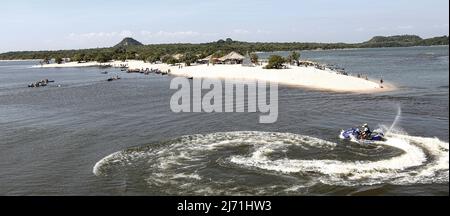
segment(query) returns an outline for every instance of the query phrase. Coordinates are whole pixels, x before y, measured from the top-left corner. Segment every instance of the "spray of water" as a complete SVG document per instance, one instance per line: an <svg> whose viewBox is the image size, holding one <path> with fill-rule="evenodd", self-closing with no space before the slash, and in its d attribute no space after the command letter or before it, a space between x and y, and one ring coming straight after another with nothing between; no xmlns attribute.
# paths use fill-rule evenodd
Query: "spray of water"
<svg viewBox="0 0 450 216"><path fill-rule="evenodd" d="M397 105L397 113L395 118L393 122L389 128L385 126L380 126L384 129L385 133L385 134L389 134L394 131L392 130L395 129L397 125L400 120L402 113L401 106L399 105Z"/></svg>

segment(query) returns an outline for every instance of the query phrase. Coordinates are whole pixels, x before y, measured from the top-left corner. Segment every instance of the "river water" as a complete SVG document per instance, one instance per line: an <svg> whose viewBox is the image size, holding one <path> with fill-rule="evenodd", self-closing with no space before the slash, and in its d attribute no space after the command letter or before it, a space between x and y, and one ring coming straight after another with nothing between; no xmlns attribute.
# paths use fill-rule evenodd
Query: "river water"
<svg viewBox="0 0 450 216"><path fill-rule="evenodd" d="M48 69L30 68L38 62L0 62L0 195L448 195L449 119L449 63L448 46L440 47L427 47L313 51L301 52L303 58L344 67L350 73L360 73L395 84L398 91L373 94L338 93L279 86L279 118L275 124L258 124L260 113L172 113L169 102L175 91L168 88L173 77L156 75L126 74L117 69L81 68ZM380 128L387 132L387 142L366 145L340 140L338 136L341 129L353 127L366 121L373 129ZM56 81L45 88L27 89L29 83L45 78ZM117 73L122 79L111 83L104 80ZM261 58L272 53L261 53ZM100 74L108 70L108 75Z"/></svg>

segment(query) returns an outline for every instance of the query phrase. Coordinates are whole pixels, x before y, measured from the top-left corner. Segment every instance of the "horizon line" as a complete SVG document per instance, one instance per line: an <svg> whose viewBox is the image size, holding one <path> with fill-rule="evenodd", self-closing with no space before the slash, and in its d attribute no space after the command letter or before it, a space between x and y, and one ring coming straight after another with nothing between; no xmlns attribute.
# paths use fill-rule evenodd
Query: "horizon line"
<svg viewBox="0 0 450 216"><path fill-rule="evenodd" d="M313 42L309 41L309 42L303 41L305 42L297 41L268 41L264 42L260 41L247 41L235 40L229 37L221 38L212 41L206 42L197 42L199 43L191 42L179 42L157 43L150 43L146 44L142 43L142 46L157 45L169 45L186 44L199 45L217 42L221 40L232 39L233 42L256 43L289 43L320 44L358 44L366 42L376 37L382 37L405 36L417 36L423 39L429 39L439 37L449 37L449 34L445 35L435 36L425 38L420 36L416 34L395 34L391 35L375 35L369 38L368 40L360 42ZM55 52L60 51L79 50L102 49L107 49L112 48L117 45L117 44L106 47L99 47L77 48L62 49L34 50L14 50L2 52L0 54L3 54L15 52ZM136 39L138 37L128 36L123 38L119 43L126 38L130 38L135 40L140 41Z"/></svg>

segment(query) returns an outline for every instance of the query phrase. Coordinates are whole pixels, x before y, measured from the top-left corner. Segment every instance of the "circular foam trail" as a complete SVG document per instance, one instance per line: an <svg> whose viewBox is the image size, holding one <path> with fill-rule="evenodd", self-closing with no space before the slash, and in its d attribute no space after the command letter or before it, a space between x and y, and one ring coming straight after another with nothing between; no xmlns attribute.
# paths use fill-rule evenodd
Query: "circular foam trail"
<svg viewBox="0 0 450 216"><path fill-rule="evenodd" d="M379 148L368 148L361 146L368 158L354 160L341 154L335 154L340 147L350 143L335 143L312 137L288 133L254 132L229 132L203 135L191 135L168 141L164 143L152 144L144 147L132 148L109 155L95 164L93 171L94 175L112 178L127 176L141 179L151 188L166 194L191 195L264 195L307 194L318 184L348 186L383 184L387 183L402 185L438 183L448 182L448 152L449 144L434 138L426 138L390 133L386 142L377 142L376 146L384 146L400 153L388 158L375 158L370 155L378 155Z"/></svg>

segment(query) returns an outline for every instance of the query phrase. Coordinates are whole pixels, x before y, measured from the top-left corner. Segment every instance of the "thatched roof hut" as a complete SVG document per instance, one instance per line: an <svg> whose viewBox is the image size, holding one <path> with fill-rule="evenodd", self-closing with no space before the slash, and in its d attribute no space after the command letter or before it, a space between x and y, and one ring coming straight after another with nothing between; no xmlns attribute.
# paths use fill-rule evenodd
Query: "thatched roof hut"
<svg viewBox="0 0 450 216"><path fill-rule="evenodd" d="M171 57L176 58L174 59L179 60L185 56L182 54L176 54Z"/></svg>
<svg viewBox="0 0 450 216"><path fill-rule="evenodd" d="M239 64L241 64L245 58L245 57L238 53L233 51L226 55L218 59L220 61L224 63Z"/></svg>
<svg viewBox="0 0 450 216"><path fill-rule="evenodd" d="M202 59L199 59L199 61L211 61L209 60L213 59L213 55L210 55Z"/></svg>
<svg viewBox="0 0 450 216"><path fill-rule="evenodd" d="M197 63L204 64L210 63L211 62L215 60L217 60L217 58L214 58L213 55L210 55L204 58L200 59L199 60L198 58Z"/></svg>

